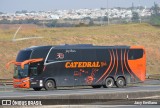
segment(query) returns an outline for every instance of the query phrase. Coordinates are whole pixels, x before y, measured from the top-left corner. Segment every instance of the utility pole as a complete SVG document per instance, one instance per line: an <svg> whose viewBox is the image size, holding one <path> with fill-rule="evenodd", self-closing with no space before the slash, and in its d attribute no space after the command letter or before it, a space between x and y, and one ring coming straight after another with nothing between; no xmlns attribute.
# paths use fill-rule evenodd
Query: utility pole
<svg viewBox="0 0 160 108"><path fill-rule="evenodd" d="M139 18L139 23L141 23L141 19L142 21L141 16L141 9L140 0L139 1L139 14L140 20Z"/></svg>
<svg viewBox="0 0 160 108"><path fill-rule="evenodd" d="M108 8L109 4L108 0L107 1L107 23L109 26L109 6Z"/></svg>

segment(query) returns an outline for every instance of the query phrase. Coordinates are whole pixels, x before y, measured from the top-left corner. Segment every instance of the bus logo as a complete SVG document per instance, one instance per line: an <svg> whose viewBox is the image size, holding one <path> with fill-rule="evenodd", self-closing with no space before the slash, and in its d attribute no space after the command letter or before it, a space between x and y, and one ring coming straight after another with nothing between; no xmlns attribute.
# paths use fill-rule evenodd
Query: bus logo
<svg viewBox="0 0 160 108"><path fill-rule="evenodd" d="M62 53L57 53L57 58L55 59L64 59L64 54Z"/></svg>

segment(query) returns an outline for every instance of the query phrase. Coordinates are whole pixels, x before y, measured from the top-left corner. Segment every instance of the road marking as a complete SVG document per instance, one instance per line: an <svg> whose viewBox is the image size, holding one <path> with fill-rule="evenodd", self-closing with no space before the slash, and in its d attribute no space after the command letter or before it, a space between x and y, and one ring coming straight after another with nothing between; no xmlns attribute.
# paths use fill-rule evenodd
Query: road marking
<svg viewBox="0 0 160 108"><path fill-rule="evenodd" d="M114 92L119 93L128 93L145 92L151 92L160 91L160 87L158 86L155 87L151 86L146 86L148 87L143 86L141 87L135 87L119 88L111 88L107 89L103 88L97 89L74 89L62 90L46 91L42 90L44 91L40 91L36 92L38 91L24 90L16 90L16 89L4 91L0 91L0 92L3 96L0 95L0 99L1 98L8 97L34 97L34 96L38 97L45 96L50 96L48 97L53 96L51 97L56 96L63 96L76 95L80 95L89 94L87 95L95 94L100 95L105 93L107 94L116 93ZM8 96L10 95L14 95L12 96ZM5 93L7 94L2 94L4 93ZM13 94L18 94L16 95ZM5 95L7 96L4 96Z"/></svg>
<svg viewBox="0 0 160 108"><path fill-rule="evenodd" d="M160 96L148 96L150 97L146 97L136 98L139 99L158 99L156 98L160 99Z"/></svg>
<svg viewBox="0 0 160 108"><path fill-rule="evenodd" d="M1 98L4 98L5 97L5 98L8 98L8 97L41 97L41 96L46 96L47 97L47 96L57 96L60 95L61 97L62 95L64 96L65 95L65 96L69 96L69 95L77 95L77 94L84 95L82 93L70 93L70 94L62 94L62 93L59 93L59 94L43 94L43 95L39 95L39 94L36 95L21 95L21 96L0 96ZM145 91L145 90L139 90L139 91ZM137 91L132 91L132 92L137 92ZM88 93L88 94L93 94L93 93ZM98 93L98 94L103 94L103 93ZM154 91L157 91L157 90L154 90ZM146 91L146 92L148 92ZM148 91L149 91L149 90ZM152 90L153 91L153 90ZM37 92L38 93L38 92Z"/></svg>

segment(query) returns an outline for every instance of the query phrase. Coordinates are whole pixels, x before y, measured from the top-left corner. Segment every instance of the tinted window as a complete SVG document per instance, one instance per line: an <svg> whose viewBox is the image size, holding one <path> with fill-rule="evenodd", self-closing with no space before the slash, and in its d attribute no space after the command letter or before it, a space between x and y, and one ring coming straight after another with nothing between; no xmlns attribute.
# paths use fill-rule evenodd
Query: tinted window
<svg viewBox="0 0 160 108"><path fill-rule="evenodd" d="M96 59L96 51L93 49L53 49L50 53L48 57L47 62L60 61L68 60L77 61L95 61Z"/></svg>
<svg viewBox="0 0 160 108"><path fill-rule="evenodd" d="M97 49L96 51L96 55L97 61L110 61L110 54L108 50L106 49L107 50L101 49Z"/></svg>
<svg viewBox="0 0 160 108"><path fill-rule="evenodd" d="M142 58L143 56L143 50L141 49L130 49L129 51L128 58L129 60L133 60Z"/></svg>
<svg viewBox="0 0 160 108"><path fill-rule="evenodd" d="M40 58L41 58L45 59L48 53L49 49L47 49L41 48L43 49L38 49L33 51L31 57L31 59Z"/></svg>
<svg viewBox="0 0 160 108"><path fill-rule="evenodd" d="M30 50L23 51L25 50L19 52L17 57L16 60L18 62L22 62L29 59L32 51Z"/></svg>
<svg viewBox="0 0 160 108"><path fill-rule="evenodd" d="M67 49L65 55L66 60L79 61L81 61L81 57L82 57L81 53L81 49Z"/></svg>
<svg viewBox="0 0 160 108"><path fill-rule="evenodd" d="M28 76L28 65L25 65L23 70L21 67L22 66L15 66L14 73L13 77L16 78L24 78Z"/></svg>
<svg viewBox="0 0 160 108"><path fill-rule="evenodd" d="M81 61L96 61L96 50L94 49L82 49L80 54L78 55L81 57Z"/></svg>

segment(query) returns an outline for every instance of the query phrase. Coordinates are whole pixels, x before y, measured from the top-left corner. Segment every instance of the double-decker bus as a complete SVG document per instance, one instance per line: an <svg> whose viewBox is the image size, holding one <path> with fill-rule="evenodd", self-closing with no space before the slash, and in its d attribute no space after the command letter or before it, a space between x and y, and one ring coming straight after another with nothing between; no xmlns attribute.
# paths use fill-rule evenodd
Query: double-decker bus
<svg viewBox="0 0 160 108"><path fill-rule="evenodd" d="M12 62L14 65L13 86L16 88L33 88L36 92L44 88L47 90L52 90L57 88L55 87L66 86L91 86L94 88L99 88L102 86L106 88L110 88L114 86L120 87L124 87L129 83L136 83L145 81L146 69L146 54L143 46L96 46L89 44L78 44L76 45L70 45L48 46L37 46L24 49L19 52L15 61L11 61L7 64L7 68Z"/></svg>

